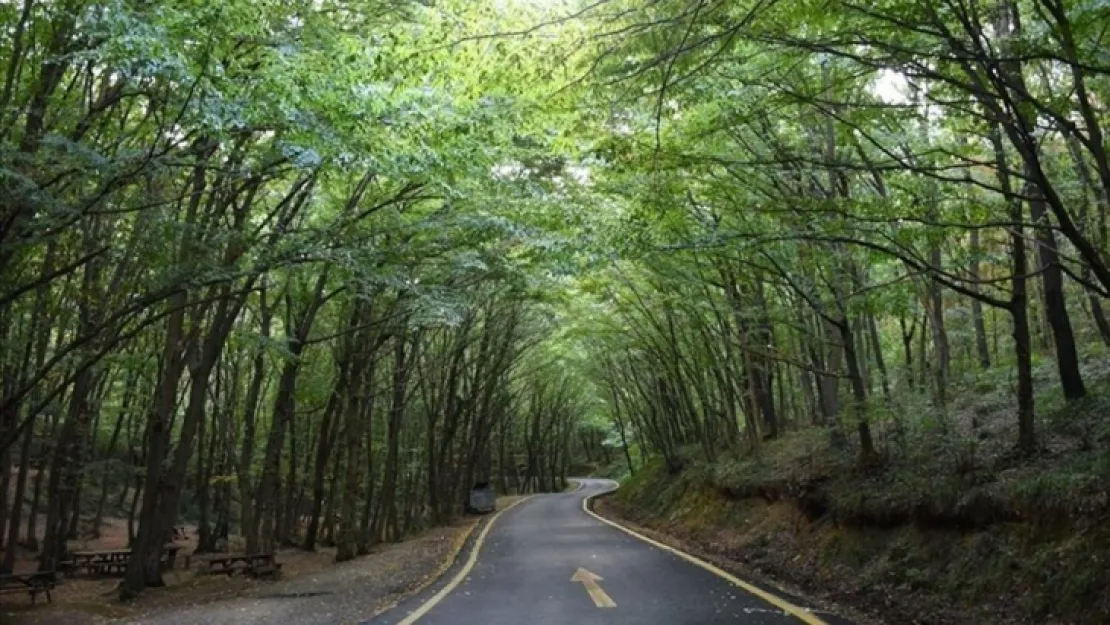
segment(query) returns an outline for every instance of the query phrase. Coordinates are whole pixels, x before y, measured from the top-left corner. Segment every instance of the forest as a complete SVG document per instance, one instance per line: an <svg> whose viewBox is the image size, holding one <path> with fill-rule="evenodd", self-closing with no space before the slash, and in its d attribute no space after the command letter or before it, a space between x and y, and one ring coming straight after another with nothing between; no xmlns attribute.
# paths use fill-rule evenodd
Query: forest
<svg viewBox="0 0 1110 625"><path fill-rule="evenodd" d="M1014 498L943 510L930 516L976 525L1028 519L1050 499L1055 527L1081 534L1110 520L1110 138L1110 5L1098 0L358 0L9 0L0 8L0 571L25 561L52 571L80 537L96 537L107 517L125 519L132 557L117 593L127 600L163 583L160 563L166 538L181 522L195 523L200 553L241 540L247 551L334 546L339 562L462 515L472 484L489 482L501 493L558 492L570 476L597 470L626 475L657 464L669 475L705 469L720 488L767 494L764 472L785 492L845 478L856 492L885 480L924 491L951 483L955 499L986 483L1013 485ZM1089 600L1110 581L1105 558L1078 595ZM796 467L829 464L798 481Z"/></svg>

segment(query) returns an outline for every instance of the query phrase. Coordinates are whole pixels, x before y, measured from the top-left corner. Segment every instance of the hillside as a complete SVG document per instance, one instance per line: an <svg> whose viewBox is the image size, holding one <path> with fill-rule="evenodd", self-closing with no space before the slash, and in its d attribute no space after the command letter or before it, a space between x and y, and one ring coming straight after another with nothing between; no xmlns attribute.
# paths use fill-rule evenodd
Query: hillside
<svg viewBox="0 0 1110 625"><path fill-rule="evenodd" d="M960 432L949 436L917 432L901 445L896 439L883 440L884 463L861 468L856 453L831 449L827 432L813 429L789 433L738 459L725 456L710 464L689 455L682 471L670 473L661 458L650 461L631 477L620 463L625 477L618 492L597 505L605 513L623 518L712 556L738 563L746 572L871 614L883 622L946 625L1007 623L1104 624L1110 616L1110 454L1110 430L1104 425L1110 398L1105 361L1085 369L1100 372L1098 393L1081 407L1045 409L1046 447L1034 458L1018 457L1006 443L1006 403L985 383L958 396L954 417ZM977 435L966 429L971 415L978 415Z"/></svg>

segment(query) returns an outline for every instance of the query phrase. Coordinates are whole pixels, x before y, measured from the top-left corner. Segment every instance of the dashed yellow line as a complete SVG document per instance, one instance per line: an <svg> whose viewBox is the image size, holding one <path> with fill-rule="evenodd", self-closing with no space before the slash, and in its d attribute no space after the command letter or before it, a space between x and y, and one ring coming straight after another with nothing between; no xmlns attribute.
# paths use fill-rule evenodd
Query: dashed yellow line
<svg viewBox="0 0 1110 625"><path fill-rule="evenodd" d="M712 564L685 552L652 539L602 516L592 511L589 506L590 500L611 490L586 496L583 500L582 508L587 514L604 523L651 545L675 555L717 576L773 605L809 625L829 625L826 621L819 618L804 608L795 605L775 595L744 581Z"/></svg>
<svg viewBox="0 0 1110 625"><path fill-rule="evenodd" d="M489 521L478 536L462 569L439 591L396 625L412 625L425 615L457 587L461 584L464 579L469 575L476 563L482 546L491 529L502 514L531 497L527 496L514 502L494 515Z"/></svg>

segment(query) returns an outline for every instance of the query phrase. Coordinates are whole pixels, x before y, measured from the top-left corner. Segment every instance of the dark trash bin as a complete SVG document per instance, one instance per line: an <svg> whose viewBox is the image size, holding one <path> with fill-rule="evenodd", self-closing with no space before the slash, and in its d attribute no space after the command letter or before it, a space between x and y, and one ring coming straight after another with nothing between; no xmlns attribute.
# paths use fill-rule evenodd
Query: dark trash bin
<svg viewBox="0 0 1110 625"><path fill-rule="evenodd" d="M490 483L486 482L478 482L471 488L469 499L468 510L473 513L486 513L493 512L496 508L496 492Z"/></svg>

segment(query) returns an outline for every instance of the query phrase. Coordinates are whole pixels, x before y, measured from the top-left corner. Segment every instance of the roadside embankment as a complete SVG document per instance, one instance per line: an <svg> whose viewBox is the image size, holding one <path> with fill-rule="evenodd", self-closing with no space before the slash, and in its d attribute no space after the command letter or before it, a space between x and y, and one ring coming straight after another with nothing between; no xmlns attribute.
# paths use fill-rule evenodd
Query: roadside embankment
<svg viewBox="0 0 1110 625"><path fill-rule="evenodd" d="M900 462L861 469L849 456L839 457L819 448L809 432L770 443L751 458L703 463L690 460L678 474L669 474L662 462L648 463L613 494L596 502L599 512L628 521L712 557L727 559L759 576L812 596L848 606L891 624L979 625L1020 623L1101 625L1110 621L1110 455L1097 451L1068 455L1066 462L1052 457L997 464L989 474L961 475Z"/></svg>

